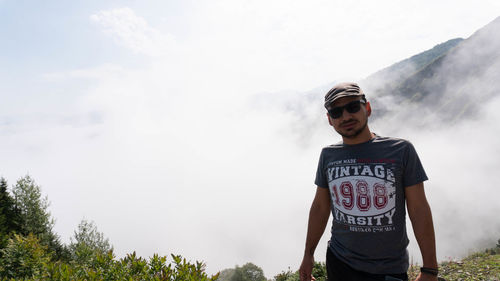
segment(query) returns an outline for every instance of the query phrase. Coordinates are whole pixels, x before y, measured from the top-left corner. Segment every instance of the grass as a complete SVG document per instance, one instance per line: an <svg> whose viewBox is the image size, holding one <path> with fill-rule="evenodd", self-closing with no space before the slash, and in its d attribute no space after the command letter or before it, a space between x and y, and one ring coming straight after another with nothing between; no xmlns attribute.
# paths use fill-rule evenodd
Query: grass
<svg viewBox="0 0 500 281"><path fill-rule="evenodd" d="M440 276L447 281L474 281L478 280L493 281L500 281L500 252L488 250L488 251L473 254L460 261L454 261L452 260L440 263ZM419 273L420 265L412 265L408 272L409 280L414 280Z"/></svg>

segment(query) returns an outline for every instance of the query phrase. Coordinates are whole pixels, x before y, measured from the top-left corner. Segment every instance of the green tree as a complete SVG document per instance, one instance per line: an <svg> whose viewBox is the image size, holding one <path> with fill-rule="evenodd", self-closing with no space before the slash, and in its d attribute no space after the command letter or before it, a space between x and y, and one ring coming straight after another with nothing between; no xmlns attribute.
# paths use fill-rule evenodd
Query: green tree
<svg viewBox="0 0 500 281"><path fill-rule="evenodd" d="M109 242L109 239L105 238L103 233L99 232L94 222L90 222L84 219L83 218L78 227L76 231L75 229L74 236L69 240L71 241L68 248L72 259L78 263L89 263L96 258L98 254L104 254L108 252L112 252L113 248Z"/></svg>
<svg viewBox="0 0 500 281"><path fill-rule="evenodd" d="M268 280L265 277L262 269L256 265L252 263L247 263L241 267L237 266L236 267L234 273L231 277L230 281L264 281Z"/></svg>
<svg viewBox="0 0 500 281"><path fill-rule="evenodd" d="M18 180L12 191L15 202L15 206L19 212L21 218L20 233L26 236L31 233L35 235L39 239L41 244L48 246L49 250L54 252L56 258L65 258L67 255L67 251L60 241L58 235L53 232L54 221L48 209L49 205L48 197L46 196L42 198L41 189L29 175L28 175Z"/></svg>
<svg viewBox="0 0 500 281"><path fill-rule="evenodd" d="M29 278L33 278L42 274L46 265L50 260L50 255L47 251L47 247L40 244L38 239L33 234L29 234L28 236L24 237L14 233L13 238L9 239L6 247L0 251L3 255L0 259L0 277L20 279Z"/></svg>
<svg viewBox="0 0 500 281"><path fill-rule="evenodd" d="M7 241L7 233L9 232L8 221L9 216L8 215L9 209L13 208L13 203L10 199L10 197L7 191L7 183L3 176L0 180L0 249L4 248Z"/></svg>
<svg viewBox="0 0 500 281"><path fill-rule="evenodd" d="M8 192L7 190L8 186L7 181L2 177L0 180L0 249L5 247L8 239L11 232L19 232L20 228L20 222L21 218L19 213L15 207L15 203L14 200Z"/></svg>
<svg viewBox="0 0 500 281"><path fill-rule="evenodd" d="M221 271L217 280L218 281L230 281L233 275L234 275L235 269L233 268L229 268Z"/></svg>
<svg viewBox="0 0 500 281"><path fill-rule="evenodd" d="M9 209L13 207L13 202L9 199L10 197L7 191L7 184L6 180L2 177L1 179L0 177L0 235L8 232L7 219L8 218L7 213Z"/></svg>

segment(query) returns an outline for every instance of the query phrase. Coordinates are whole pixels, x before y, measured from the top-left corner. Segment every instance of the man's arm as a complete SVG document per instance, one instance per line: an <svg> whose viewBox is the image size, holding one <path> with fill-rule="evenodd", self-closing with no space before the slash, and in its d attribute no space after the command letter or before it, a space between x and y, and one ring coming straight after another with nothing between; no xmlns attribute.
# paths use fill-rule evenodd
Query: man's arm
<svg viewBox="0 0 500 281"><path fill-rule="evenodd" d="M431 210L426 198L423 183L420 183L412 186L406 187L405 192L408 212L413 228L414 233L422 255L423 263L423 267L433 268L438 269L436 254L435 237L432 217ZM437 280L437 278L428 274L420 274L416 280Z"/></svg>
<svg viewBox="0 0 500 281"><path fill-rule="evenodd" d="M330 194L328 188L317 187L316 194L310 210L309 217L306 241L304 256L299 270L300 274L300 281L307 281L311 280L311 274L314 263L314 252L320 239L323 234L328 221L331 210L330 201Z"/></svg>

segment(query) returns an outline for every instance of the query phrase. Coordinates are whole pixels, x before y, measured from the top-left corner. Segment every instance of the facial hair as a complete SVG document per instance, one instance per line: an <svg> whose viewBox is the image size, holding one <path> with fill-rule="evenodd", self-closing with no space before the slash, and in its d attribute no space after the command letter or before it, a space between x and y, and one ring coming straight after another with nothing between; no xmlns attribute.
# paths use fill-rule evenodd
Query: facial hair
<svg viewBox="0 0 500 281"><path fill-rule="evenodd" d="M343 137L350 139L357 137L367 126L368 117L364 120L364 124L359 129L354 131L355 132L351 134L347 134L343 133L340 129L335 128L336 131ZM346 123L354 120L355 119L351 119L344 122L342 123Z"/></svg>

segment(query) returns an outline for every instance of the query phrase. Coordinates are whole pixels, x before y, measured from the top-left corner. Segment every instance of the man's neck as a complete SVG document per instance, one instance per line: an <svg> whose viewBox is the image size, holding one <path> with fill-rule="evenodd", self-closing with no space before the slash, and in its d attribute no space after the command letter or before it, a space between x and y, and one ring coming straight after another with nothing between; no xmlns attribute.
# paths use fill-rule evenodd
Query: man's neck
<svg viewBox="0 0 500 281"><path fill-rule="evenodd" d="M361 133L356 136L352 138L344 137L342 137L343 141L343 143L349 145L353 145L362 143L367 142L376 136L372 133L367 126Z"/></svg>

